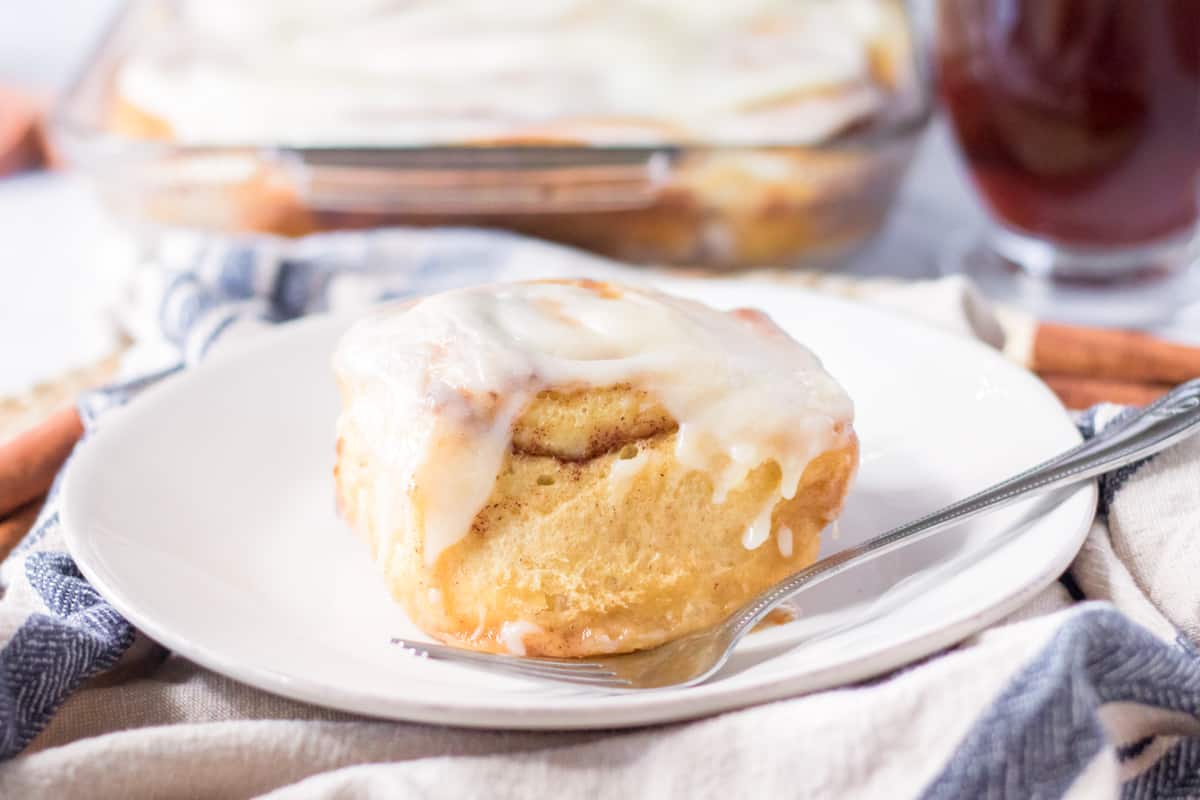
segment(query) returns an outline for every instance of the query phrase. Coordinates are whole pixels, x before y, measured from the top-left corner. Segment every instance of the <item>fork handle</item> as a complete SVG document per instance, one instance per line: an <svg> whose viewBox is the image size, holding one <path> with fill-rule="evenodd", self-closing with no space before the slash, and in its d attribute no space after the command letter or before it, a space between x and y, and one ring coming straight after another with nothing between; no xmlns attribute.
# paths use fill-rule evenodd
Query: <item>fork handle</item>
<svg viewBox="0 0 1200 800"><path fill-rule="evenodd" d="M918 519L895 528L865 542L822 559L768 590L738 612L731 626L735 640L749 630L777 606L803 590L854 567L989 511L1009 505L1030 495L1043 493L1085 481L1158 452L1195 432L1200 420L1200 378L1180 385L1144 409L1110 425L1103 433L1034 467L984 490Z"/></svg>

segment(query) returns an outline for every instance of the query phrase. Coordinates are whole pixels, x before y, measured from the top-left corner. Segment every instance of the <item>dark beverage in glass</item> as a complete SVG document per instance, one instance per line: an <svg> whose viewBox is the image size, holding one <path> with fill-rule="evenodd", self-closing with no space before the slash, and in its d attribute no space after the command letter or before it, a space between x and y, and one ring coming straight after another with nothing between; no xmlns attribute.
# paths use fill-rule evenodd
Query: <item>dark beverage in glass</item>
<svg viewBox="0 0 1200 800"><path fill-rule="evenodd" d="M1105 280L1178 269L1190 263L1196 222L1200 167L1200 0L941 0L938 9L936 50L938 87L973 181L998 223L990 246L1016 267L1044 276Z"/></svg>

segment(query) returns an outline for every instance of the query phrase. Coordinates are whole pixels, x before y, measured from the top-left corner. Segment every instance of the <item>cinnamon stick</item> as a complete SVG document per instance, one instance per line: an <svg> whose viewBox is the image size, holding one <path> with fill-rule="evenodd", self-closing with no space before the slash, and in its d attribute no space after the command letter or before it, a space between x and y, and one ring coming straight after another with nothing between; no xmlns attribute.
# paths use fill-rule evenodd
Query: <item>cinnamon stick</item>
<svg viewBox="0 0 1200 800"><path fill-rule="evenodd" d="M1138 383L1075 375L1051 374L1042 374L1041 377L1067 408L1079 410L1104 402L1128 405L1144 405L1156 399L1169 390L1171 386L1164 384Z"/></svg>
<svg viewBox="0 0 1200 800"><path fill-rule="evenodd" d="M7 517L29 502L46 493L58 471L83 433L82 425L75 407L67 407L51 415L38 425L0 445L0 519Z"/></svg>
<svg viewBox="0 0 1200 800"><path fill-rule="evenodd" d="M46 166L52 158L46 135L41 105L38 101L20 92L0 86L0 176Z"/></svg>
<svg viewBox="0 0 1200 800"><path fill-rule="evenodd" d="M20 542L32 527L45 499L44 497L39 497L20 507L13 513L0 519L0 560L4 559Z"/></svg>
<svg viewBox="0 0 1200 800"><path fill-rule="evenodd" d="M1071 375L1130 384L1177 384L1200 376L1200 348L1171 343L1142 332L1081 327L1041 322L1035 333L1030 368L1042 374Z"/></svg>

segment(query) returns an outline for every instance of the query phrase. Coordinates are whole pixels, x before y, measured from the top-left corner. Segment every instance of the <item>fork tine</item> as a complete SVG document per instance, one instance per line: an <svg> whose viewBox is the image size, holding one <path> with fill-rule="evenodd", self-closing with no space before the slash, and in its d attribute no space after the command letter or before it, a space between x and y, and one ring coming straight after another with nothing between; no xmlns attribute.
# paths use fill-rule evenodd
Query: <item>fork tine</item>
<svg viewBox="0 0 1200 800"><path fill-rule="evenodd" d="M567 668L548 666L544 666L535 662L530 663L514 662L504 662L505 666L509 666L513 668L534 671L546 674L602 678L616 678L616 673L609 670L575 670ZM481 662L489 664L496 662Z"/></svg>
<svg viewBox="0 0 1200 800"><path fill-rule="evenodd" d="M551 673L517 667L506 667L499 668L513 675L576 685L580 685L598 688L627 688L631 685L629 681L611 676L600 676L578 675L567 673Z"/></svg>
<svg viewBox="0 0 1200 800"><path fill-rule="evenodd" d="M394 637L391 642L403 648L423 652L432 657L442 657L448 659L477 661L490 664L505 663L522 665L535 664L540 667L565 669L573 673L586 672L594 672L602 674L614 674L600 663L562 659L516 656L491 653L483 653L461 648L425 642L416 642Z"/></svg>
<svg viewBox="0 0 1200 800"><path fill-rule="evenodd" d="M580 659L562 659L543 657L512 656L500 654L485 654L491 657L507 659L511 659L522 662L534 661L540 664L567 667L572 669L585 668L590 668L603 669L604 665L598 662L591 662Z"/></svg>
<svg viewBox="0 0 1200 800"><path fill-rule="evenodd" d="M483 659L461 659L452 656L432 655L432 658L449 663L457 663L476 668L492 670L523 677L597 687L621 688L630 686L629 681L617 677L611 673L599 674L593 672L543 669L534 664L525 664L503 661L490 661Z"/></svg>
<svg viewBox="0 0 1200 800"><path fill-rule="evenodd" d="M462 649L422 642L412 642L395 637L392 642L419 655L423 655L436 659L482 666L524 676L590 686L619 688L630 686L630 682L617 676L613 671L603 669L602 665L587 662L579 663L562 660L553 660L478 653Z"/></svg>
<svg viewBox="0 0 1200 800"><path fill-rule="evenodd" d="M554 665L543 665L532 659L504 658L493 658L484 654L463 655L457 652L433 651L424 652L421 647L412 648L419 654L423 653L437 660L475 664L486 667L570 679L582 678L603 680L616 678L616 674L610 670L590 669L575 669Z"/></svg>

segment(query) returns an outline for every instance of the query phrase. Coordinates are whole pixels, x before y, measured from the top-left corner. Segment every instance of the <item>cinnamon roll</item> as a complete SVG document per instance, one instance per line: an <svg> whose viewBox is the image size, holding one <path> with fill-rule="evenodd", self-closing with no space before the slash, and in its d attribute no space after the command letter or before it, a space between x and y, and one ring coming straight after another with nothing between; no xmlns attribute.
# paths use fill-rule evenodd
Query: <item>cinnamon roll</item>
<svg viewBox="0 0 1200 800"><path fill-rule="evenodd" d="M122 136L179 144L120 197L123 210L161 223L211 229L298 235L325 230L447 225L504 228L634 261L727 267L834 263L880 227L915 142L915 130L869 144L840 143L842 133L877 128L884 134L921 103L903 5L899 0L750 0L700 3L677 0L529 0L516 4L466 0L358 0L333 5L292 0L181 0L159 26L131 45L112 76L107 125ZM501 190L470 168L443 169L430 177L406 160L414 147L478 148L548 146L588 163L592 149L660 148L659 158L611 174L579 173L548 178L538 159L515 156ZM210 161L214 149L253 161L241 177ZM276 157L278 146L329 149L312 163ZM388 160L391 148L402 148L404 160ZM123 168L118 187L132 179Z"/></svg>
<svg viewBox="0 0 1200 800"><path fill-rule="evenodd" d="M858 461L851 401L813 355L757 311L724 312L653 291L592 282L535 282L465 288L380 312L349 329L337 349L334 366L344 405L337 423L336 489L340 513L368 543L393 596L417 625L441 641L485 651L571 658L648 648L716 623L753 596L816 559L821 530L838 515Z"/></svg>

